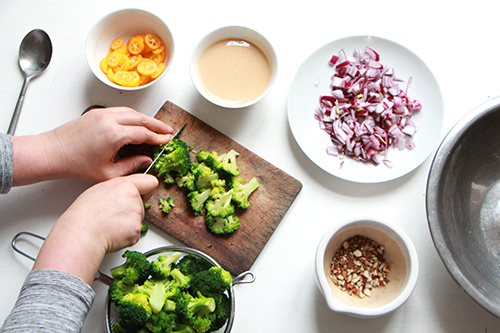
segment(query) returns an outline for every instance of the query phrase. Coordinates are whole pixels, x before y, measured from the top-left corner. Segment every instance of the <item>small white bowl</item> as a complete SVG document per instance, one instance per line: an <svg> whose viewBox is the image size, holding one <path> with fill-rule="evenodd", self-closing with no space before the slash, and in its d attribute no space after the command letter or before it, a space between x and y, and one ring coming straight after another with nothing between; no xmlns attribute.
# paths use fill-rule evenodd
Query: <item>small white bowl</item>
<svg viewBox="0 0 500 333"><path fill-rule="evenodd" d="M419 268L417 253L413 244L405 232L397 226L368 219L356 219L343 222L328 230L320 241L316 254L315 265L318 286L331 310L360 318L370 318L382 316L393 311L402 305L411 295L416 285ZM390 281L385 287L374 288L370 297L359 298L355 296L351 296L337 287L330 278L330 265L335 252L341 247L344 241L356 235L366 236L379 244L385 246L385 259L390 269L388 277Z"/></svg>
<svg viewBox="0 0 500 333"><path fill-rule="evenodd" d="M206 99L216 105L227 108L242 108L247 107L256 103L266 96L272 88L276 78L278 66L277 61L277 57L273 48L269 41L259 33L251 29L240 26L227 26L218 29L208 34L199 42L192 55L190 62L190 73L192 81L199 93ZM272 69L271 77L266 89L257 97L245 103L236 104L228 102L210 95L200 81L199 76L199 64L201 56L206 49L219 41L232 38L244 40L253 44L259 48L265 55Z"/></svg>
<svg viewBox="0 0 500 333"><path fill-rule="evenodd" d="M138 9L124 9L108 14L97 22L90 31L86 43L86 55L87 61L92 71L99 80L111 87L121 90L138 90L143 89L152 85L164 77L171 66L174 52L174 44L173 37L169 28L162 20L152 13ZM162 41L166 46L165 69L163 73L156 79L144 85L136 87L124 87L111 82L101 70L99 66L100 61L107 55L110 49L111 42L115 39L119 37L123 39L125 43L132 37L137 34L155 33Z"/></svg>

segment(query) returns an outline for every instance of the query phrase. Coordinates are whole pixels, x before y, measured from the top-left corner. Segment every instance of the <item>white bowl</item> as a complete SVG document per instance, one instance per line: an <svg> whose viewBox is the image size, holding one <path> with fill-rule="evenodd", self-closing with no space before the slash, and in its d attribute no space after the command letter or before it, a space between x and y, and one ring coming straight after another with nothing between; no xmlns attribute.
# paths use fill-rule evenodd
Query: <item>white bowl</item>
<svg viewBox="0 0 500 333"><path fill-rule="evenodd" d="M419 269L417 253L410 239L402 229L397 226L368 219L356 219L343 222L328 230L320 241L316 254L315 265L318 286L331 310L356 317L365 318L378 317L390 313L405 303L412 293L417 282ZM351 296L337 287L330 278L330 267L333 256L345 240L356 235L366 236L381 245L385 246L385 259L390 269L388 276L390 282L384 287L374 288L370 297L360 298L356 296Z"/></svg>
<svg viewBox="0 0 500 333"><path fill-rule="evenodd" d="M266 38L259 33L251 29L240 26L227 26L218 29L208 34L199 42L192 55L190 62L190 74L193 83L200 94L209 101L216 105L227 108L242 108L247 107L256 103L266 96L272 88L276 78L278 66L277 61L277 57L272 46ZM200 59L204 51L210 46L219 41L232 38L244 40L253 44L259 48L265 55L272 69L271 77L266 89L256 98L244 103L237 104L222 100L210 95L200 81L199 76L199 65Z"/></svg>
<svg viewBox="0 0 500 333"><path fill-rule="evenodd" d="M171 65L174 52L174 44L173 37L169 28L162 20L153 14L143 10L137 9L125 9L113 12L100 19L91 29L86 42L86 55L87 61L92 71L99 80L111 87L121 90L139 90L151 86L165 76ZM160 37L163 42L166 46L165 69L163 73L156 79L144 85L136 87L124 87L111 82L101 70L99 66L100 61L107 55L110 49L111 42L115 39L119 37L123 39L125 43L133 36L148 33L153 33Z"/></svg>

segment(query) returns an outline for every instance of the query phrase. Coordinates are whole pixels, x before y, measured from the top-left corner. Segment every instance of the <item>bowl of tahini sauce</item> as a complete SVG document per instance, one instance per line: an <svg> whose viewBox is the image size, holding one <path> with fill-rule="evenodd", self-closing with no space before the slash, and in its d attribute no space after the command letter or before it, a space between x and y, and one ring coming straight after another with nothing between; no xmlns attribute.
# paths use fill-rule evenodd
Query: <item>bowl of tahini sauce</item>
<svg viewBox="0 0 500 333"><path fill-rule="evenodd" d="M193 83L201 95L209 101L219 106L227 108L243 108L255 104L267 95L274 83L277 71L277 58L272 46L266 38L254 30L240 26L227 26L216 30L205 36L199 43L193 53L190 64L190 72Z"/></svg>

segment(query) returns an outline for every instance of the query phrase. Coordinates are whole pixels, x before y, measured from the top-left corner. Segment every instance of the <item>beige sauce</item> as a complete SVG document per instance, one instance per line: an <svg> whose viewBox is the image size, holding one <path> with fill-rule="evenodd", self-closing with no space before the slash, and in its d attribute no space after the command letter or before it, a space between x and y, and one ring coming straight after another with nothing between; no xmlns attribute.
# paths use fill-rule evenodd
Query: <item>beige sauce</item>
<svg viewBox="0 0 500 333"><path fill-rule="evenodd" d="M351 296L341 290L328 278L329 285L334 295L340 300L346 304L364 308L373 308L385 305L397 298L401 292L405 284L407 271L405 258L399 246L393 240L383 233L377 230L370 228L356 228L340 233L336 239L338 241L332 243L329 247L329 256L325 257L325 270L325 274L329 277L331 259L336 250L341 245L343 241L357 234L360 234L376 241L377 243L385 246L385 260L391 270L388 275L390 282L384 287L380 287L372 289L371 297L359 298L355 296Z"/></svg>
<svg viewBox="0 0 500 333"><path fill-rule="evenodd" d="M200 57L198 72L200 82L210 96L222 103L229 105L238 105L247 103L259 97L266 89L270 81L272 69L267 58L260 48L249 42L239 39L227 39L215 43L206 49Z"/></svg>

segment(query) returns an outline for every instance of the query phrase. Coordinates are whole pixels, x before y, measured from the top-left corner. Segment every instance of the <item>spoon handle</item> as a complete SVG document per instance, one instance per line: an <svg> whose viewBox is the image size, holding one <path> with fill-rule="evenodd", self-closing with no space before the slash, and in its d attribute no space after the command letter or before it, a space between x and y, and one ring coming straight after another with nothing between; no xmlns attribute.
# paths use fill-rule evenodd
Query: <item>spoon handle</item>
<svg viewBox="0 0 500 333"><path fill-rule="evenodd" d="M14 135L17 125L21 110L24 101L24 97L30 80L30 77L26 77L24 80L19 97L18 98L14 112L7 134L12 135Z"/></svg>

